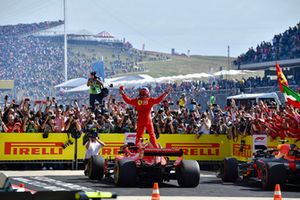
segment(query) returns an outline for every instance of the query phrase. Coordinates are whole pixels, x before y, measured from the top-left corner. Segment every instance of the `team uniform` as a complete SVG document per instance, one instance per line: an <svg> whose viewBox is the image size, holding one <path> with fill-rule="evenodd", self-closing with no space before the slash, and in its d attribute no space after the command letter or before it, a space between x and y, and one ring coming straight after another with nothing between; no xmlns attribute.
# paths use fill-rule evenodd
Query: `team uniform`
<svg viewBox="0 0 300 200"><path fill-rule="evenodd" d="M168 93L166 92L161 95L157 98L155 98L149 97L149 90L144 88L140 90L140 93L139 98L130 99L123 91L123 87L121 85L120 89L122 97L126 103L131 105L134 106L137 111L138 116L137 120L137 124L136 145L138 145L140 141L140 140L143 136L145 128L149 134L151 145L152 143L153 147L158 148L157 144L154 130L151 117L151 112L153 105L158 104L166 97Z"/></svg>

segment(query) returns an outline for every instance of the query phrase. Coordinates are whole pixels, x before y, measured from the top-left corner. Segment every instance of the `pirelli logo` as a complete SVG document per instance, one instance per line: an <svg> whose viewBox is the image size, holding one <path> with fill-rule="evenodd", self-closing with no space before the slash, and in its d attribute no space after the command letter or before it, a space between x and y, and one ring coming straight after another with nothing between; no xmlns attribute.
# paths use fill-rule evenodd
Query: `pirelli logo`
<svg viewBox="0 0 300 200"><path fill-rule="evenodd" d="M184 154L184 155L195 156L219 156L220 154L220 144L216 143L166 143L166 148L173 148L182 149Z"/></svg>
<svg viewBox="0 0 300 200"><path fill-rule="evenodd" d="M243 148L242 152L241 150L241 145L239 144L233 144L233 154L234 156L245 157L252 157L251 145L244 145Z"/></svg>
<svg viewBox="0 0 300 200"><path fill-rule="evenodd" d="M102 148L101 148L100 152L101 150L101 155L106 156L114 156L118 155L118 151L120 150L120 146L124 145L124 143L122 142L105 142L106 145Z"/></svg>
<svg viewBox="0 0 300 200"><path fill-rule="evenodd" d="M64 144L61 142L5 142L4 145L4 155L61 155L63 152L62 145Z"/></svg>

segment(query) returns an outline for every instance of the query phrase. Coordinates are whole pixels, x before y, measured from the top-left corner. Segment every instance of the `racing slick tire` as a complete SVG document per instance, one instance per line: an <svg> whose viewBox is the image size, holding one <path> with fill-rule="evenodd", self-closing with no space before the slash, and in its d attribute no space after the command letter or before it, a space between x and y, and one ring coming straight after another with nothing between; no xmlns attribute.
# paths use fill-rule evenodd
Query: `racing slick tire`
<svg viewBox="0 0 300 200"><path fill-rule="evenodd" d="M88 175L89 179L96 180L102 180L102 179L104 175L105 163L105 159L103 157L96 155L95 155L91 157L88 163Z"/></svg>
<svg viewBox="0 0 300 200"><path fill-rule="evenodd" d="M181 165L176 168L177 180L179 186L184 187L194 187L198 186L200 179L200 167L196 160L183 160Z"/></svg>
<svg viewBox="0 0 300 200"><path fill-rule="evenodd" d="M116 161L114 169L114 182L117 186L121 186L125 187L134 186L136 183L137 176L136 165L134 161L125 159L121 159L121 160Z"/></svg>
<svg viewBox="0 0 300 200"><path fill-rule="evenodd" d="M222 177L221 175L223 183L224 182L236 182L236 181L238 178L238 161L234 158L226 158L223 160Z"/></svg>
<svg viewBox="0 0 300 200"><path fill-rule="evenodd" d="M281 163L269 163L261 162L261 164L259 166L261 170L261 180L262 188L266 190L273 190L276 184L280 184L281 187L285 187L286 180L287 176L286 174L286 170L283 164Z"/></svg>

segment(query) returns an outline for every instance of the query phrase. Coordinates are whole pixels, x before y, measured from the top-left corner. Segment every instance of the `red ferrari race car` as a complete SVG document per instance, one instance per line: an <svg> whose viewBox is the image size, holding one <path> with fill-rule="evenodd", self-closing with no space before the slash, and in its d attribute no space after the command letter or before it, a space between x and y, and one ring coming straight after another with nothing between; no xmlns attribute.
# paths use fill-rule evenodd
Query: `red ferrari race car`
<svg viewBox="0 0 300 200"><path fill-rule="evenodd" d="M245 163L240 163L234 158L225 158L221 170L220 176L224 182L236 182L239 177L242 176L243 180L253 179L261 182L263 189L274 189L275 184L279 184L284 187L286 183L291 184L298 184L300 179L300 152L296 145L292 144L282 144L278 145L277 149L271 149L263 148L256 152L252 161Z"/></svg>
<svg viewBox="0 0 300 200"><path fill-rule="evenodd" d="M125 145L120 147L119 155L113 160L107 160L100 156L92 156L88 164L88 177L91 179L96 179L100 180L105 176L109 176L113 175L114 179L114 183L118 186L124 186L126 187L135 185L139 182L161 182L165 181L176 180L181 187L194 187L198 186L200 178L200 168L196 160L182 160L183 152L181 149L159 148L153 148L150 143L141 142L140 146L136 146L132 144ZM178 156L177 161L172 161L166 156Z"/></svg>

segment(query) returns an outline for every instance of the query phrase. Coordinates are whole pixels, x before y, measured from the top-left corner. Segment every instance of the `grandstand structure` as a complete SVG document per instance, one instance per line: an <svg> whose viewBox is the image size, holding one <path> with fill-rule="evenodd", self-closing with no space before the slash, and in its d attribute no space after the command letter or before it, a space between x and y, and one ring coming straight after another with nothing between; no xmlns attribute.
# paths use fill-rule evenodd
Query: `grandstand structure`
<svg viewBox="0 0 300 200"><path fill-rule="evenodd" d="M69 44L90 45L95 45L99 44L107 46L118 47L124 48L125 47L130 47L130 45L125 45L125 44L122 40L115 37L108 32L106 31L102 31L98 34L94 34L86 30L76 30L72 31L68 31L67 35L67 39ZM56 26L52 27L48 29L38 31L32 34L33 36L38 37L57 37L61 40L63 40L62 36L63 36L64 32L63 31L63 24L59 24Z"/></svg>
<svg viewBox="0 0 300 200"><path fill-rule="evenodd" d="M273 78L276 77L276 70L275 66L276 62L282 67L285 75L288 76L289 80L290 79L296 80L294 81L298 83L300 82L300 58L295 58L297 59L291 59L283 60L273 61L258 63L247 64L237 65L233 65L234 67L234 69L243 70L264 70L265 72L265 76Z"/></svg>
<svg viewBox="0 0 300 200"><path fill-rule="evenodd" d="M246 53L240 55L232 64L233 68L239 70L265 70L265 77L275 78L276 74L276 70L275 66L276 62L281 66L283 70L285 75L291 80L296 81L293 83L300 83L300 22L295 27L289 27L289 29L282 33L275 35L271 42L263 42L255 48L251 47Z"/></svg>

